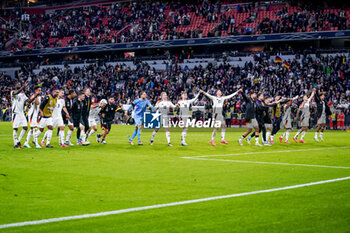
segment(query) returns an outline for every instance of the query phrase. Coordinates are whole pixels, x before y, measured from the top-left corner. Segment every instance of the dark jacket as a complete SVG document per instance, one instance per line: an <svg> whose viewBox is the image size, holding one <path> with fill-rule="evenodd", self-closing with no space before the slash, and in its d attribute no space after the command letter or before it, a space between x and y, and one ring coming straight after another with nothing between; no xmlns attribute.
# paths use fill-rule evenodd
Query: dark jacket
<svg viewBox="0 0 350 233"><path fill-rule="evenodd" d="M245 119L247 122L251 120L252 119L256 118L256 107L257 109L256 105L255 101L254 101L249 97L247 97L242 91L242 96L244 100L246 103L246 112Z"/></svg>
<svg viewBox="0 0 350 233"><path fill-rule="evenodd" d="M71 116L74 122L80 121L82 116L83 101L79 101L78 99L75 99L72 106L72 116Z"/></svg>
<svg viewBox="0 0 350 233"><path fill-rule="evenodd" d="M332 113L328 105L328 100L330 96L331 92L329 91L327 95L326 97L325 95L324 101L322 101L320 98L320 97L316 91L315 98L315 100L317 104L317 116L318 118L321 117L323 110L323 102L324 102L325 106L325 110L326 116L328 116L332 114Z"/></svg>

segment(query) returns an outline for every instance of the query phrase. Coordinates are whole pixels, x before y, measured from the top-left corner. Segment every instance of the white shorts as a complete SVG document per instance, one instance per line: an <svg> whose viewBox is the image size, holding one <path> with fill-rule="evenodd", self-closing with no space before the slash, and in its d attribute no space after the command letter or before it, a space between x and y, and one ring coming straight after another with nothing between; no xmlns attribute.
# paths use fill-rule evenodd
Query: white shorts
<svg viewBox="0 0 350 233"><path fill-rule="evenodd" d="M171 118L172 117L166 116L163 117L162 115L161 120L161 125L164 127L168 128L170 126L170 122Z"/></svg>
<svg viewBox="0 0 350 233"><path fill-rule="evenodd" d="M26 127L28 126L27 120L24 114L25 113L14 113L12 116L12 120L13 128Z"/></svg>
<svg viewBox="0 0 350 233"><path fill-rule="evenodd" d="M255 118L251 119L251 120L247 122L247 128L254 128L259 126L259 125L256 119Z"/></svg>
<svg viewBox="0 0 350 233"><path fill-rule="evenodd" d="M94 126L98 126L97 125L96 119L92 118L89 118L88 121L89 121L89 125L90 127Z"/></svg>
<svg viewBox="0 0 350 233"><path fill-rule="evenodd" d="M288 120L282 120L280 127L282 129L291 129L292 127L292 121L287 119Z"/></svg>
<svg viewBox="0 0 350 233"><path fill-rule="evenodd" d="M326 122L326 117L323 113L320 118L318 118L317 124L320 125L321 124L325 124Z"/></svg>
<svg viewBox="0 0 350 233"><path fill-rule="evenodd" d="M309 125L309 118L308 117L301 120L301 127L308 127Z"/></svg>
<svg viewBox="0 0 350 233"><path fill-rule="evenodd" d="M213 119L217 122L218 121L222 123L220 124L225 124L226 120L225 122L225 119L222 114L214 114L214 115Z"/></svg>
<svg viewBox="0 0 350 233"><path fill-rule="evenodd" d="M265 123L264 125L266 129L268 128L272 128L272 124L268 123Z"/></svg>
<svg viewBox="0 0 350 233"><path fill-rule="evenodd" d="M31 127L37 127L38 125L38 114L34 114L28 119L29 121L30 128Z"/></svg>
<svg viewBox="0 0 350 233"><path fill-rule="evenodd" d="M69 119L67 125L69 126L73 126L74 125L72 121Z"/></svg>
<svg viewBox="0 0 350 233"><path fill-rule="evenodd" d="M63 121L62 117L58 117L56 118L57 117L53 118L52 122L53 126L54 127L58 127L65 126Z"/></svg>
<svg viewBox="0 0 350 233"><path fill-rule="evenodd" d="M53 126L53 121L52 117L50 117L46 118L42 117L38 125L39 128L45 128L47 126Z"/></svg>

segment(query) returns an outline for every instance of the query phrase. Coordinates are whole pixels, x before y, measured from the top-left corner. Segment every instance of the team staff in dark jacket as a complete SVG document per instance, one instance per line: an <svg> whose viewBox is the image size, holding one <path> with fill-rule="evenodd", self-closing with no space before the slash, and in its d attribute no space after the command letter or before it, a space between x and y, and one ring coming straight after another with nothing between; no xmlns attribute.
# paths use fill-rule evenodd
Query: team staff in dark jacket
<svg viewBox="0 0 350 233"><path fill-rule="evenodd" d="M76 97L76 93L74 90L70 90L68 93L68 95L65 99L65 102L67 110L70 116L72 116L73 115L72 110L74 99ZM68 119L67 122L69 130L68 130L65 142L65 144L69 146L73 146L74 145L70 142L72 134L74 130L73 121L73 119ZM65 119L64 117L63 119Z"/></svg>
<svg viewBox="0 0 350 233"><path fill-rule="evenodd" d="M242 135L240 139L238 139L238 142L242 147L244 138L245 138L251 133L253 128L254 128L255 132L255 138L256 142L255 145L257 146L261 146L261 144L259 144L259 127L258 123L256 119L257 109L256 101L257 101L257 93L253 93L249 96L251 97L246 96L242 90L241 88L238 92L241 92L243 98L246 103L246 117L245 119L247 123L247 128L246 132Z"/></svg>
<svg viewBox="0 0 350 233"><path fill-rule="evenodd" d="M258 95L258 99L256 102L256 107L257 105L256 112L256 117L259 127L259 132L263 131L262 132L262 140L264 145L269 145L271 144L267 142L269 135L267 135L266 128L268 128L268 132L270 133L272 129L271 114L269 111L282 101L286 102L285 100L280 99L276 102L270 103L267 97L266 99L263 93L259 93ZM247 140L248 144L250 139L254 136L254 132Z"/></svg>
<svg viewBox="0 0 350 233"><path fill-rule="evenodd" d="M104 109L102 109L100 113L101 115L101 126L104 131L102 134L98 134L97 137L97 142L100 142L101 139L101 144L107 144L105 140L105 138L109 133L111 129L111 126L115 116L115 112L117 111L118 107L118 106L115 102L115 101L114 97L110 97L108 100L108 104L106 105Z"/></svg>
<svg viewBox="0 0 350 233"><path fill-rule="evenodd" d="M81 138L80 137L80 133L81 133L82 141L77 141L77 144L81 145L88 145L87 141L86 143L86 139L85 126L84 128L82 117L84 102L85 95L84 92L79 92L78 97L73 103L72 108L72 114L73 124L74 128L80 129L80 131L77 131L77 139Z"/></svg>
<svg viewBox="0 0 350 233"><path fill-rule="evenodd" d="M327 116L331 115L332 113L327 103L329 98L330 97L332 88L329 89L331 90L327 93L327 97L323 92L320 96L316 90L315 96L315 100L317 105L317 120L318 118L317 124L317 128L315 133L314 140L317 142L319 142L318 138L318 134L320 131L319 137L322 142L323 140L323 134L326 124L326 120Z"/></svg>
<svg viewBox="0 0 350 233"><path fill-rule="evenodd" d="M91 106L92 103L91 98L91 93L90 88L85 88L84 91L84 96L85 96L82 102L81 119L81 123L84 127L86 137L84 141L81 142L84 142L85 140L85 144L90 144L88 140L88 136L90 128L88 119ZM79 141L80 141L80 137L81 131L80 133L80 128L78 128L77 135L78 136L79 134L79 138L76 139Z"/></svg>

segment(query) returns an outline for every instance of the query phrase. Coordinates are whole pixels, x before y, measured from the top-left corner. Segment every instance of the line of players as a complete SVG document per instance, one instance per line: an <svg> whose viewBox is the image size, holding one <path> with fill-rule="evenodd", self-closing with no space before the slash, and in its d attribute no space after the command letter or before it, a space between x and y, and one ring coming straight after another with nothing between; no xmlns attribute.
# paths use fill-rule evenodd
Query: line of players
<svg viewBox="0 0 350 233"><path fill-rule="evenodd" d="M101 126L103 130L102 134L97 134L97 141L106 144L105 138L110 131L115 112L118 108L113 97L107 100L103 99L97 104L92 103L91 93L89 88L87 88L77 94L74 90L70 90L67 96L64 98L64 90L54 89L42 99L41 94L41 86L34 86L34 94L29 98L26 96L24 90L28 87L26 82L22 87L19 82L11 93L12 105L12 114L13 134L14 148L20 148L24 147L31 148L30 143L31 139L35 147L39 149L43 147L52 148L51 141L53 132L53 128L58 127L59 145L63 147L73 146L71 139L73 132L76 128L77 134L77 145L90 145L88 138L97 131L97 118L101 116ZM30 104L30 108L28 112L28 119L30 128L23 146L21 145L21 141L28 129L28 123L24 111L26 103ZM37 140L46 127L47 129L40 143ZM68 130L66 138L64 129L67 124ZM18 137L17 133L19 128L23 128Z"/></svg>
<svg viewBox="0 0 350 233"><path fill-rule="evenodd" d="M241 89L227 96L223 96L221 90L217 91L215 97L201 90L193 99L188 100L187 93L182 93L180 101L175 105L169 100L165 92L161 93L161 100L153 107L147 98L146 92L142 92L139 99L135 100L129 108L125 110L126 117L129 110L133 110L132 117L136 128L128 142L133 145L133 139L137 136L139 145L144 145L141 141L141 131L143 124L144 113L148 107L154 111L159 110L163 122L169 122L169 109L179 107L181 120L185 122L190 118L190 107L198 98L201 92L212 101L213 113L213 120L221 122L221 138L220 143L229 144L225 139L225 120L223 114L223 109L225 101L240 93L246 103L246 111L247 131L237 140L242 147L244 138L249 145L251 139L255 136L255 146L261 146L258 135L262 132L263 145L269 145L274 144L274 137L281 128L286 128L285 133L279 137L281 143L285 137L285 143L289 144L289 136L292 129L292 118L296 122L301 112L301 128L293 138L298 143L298 137L301 133L300 143L304 143L304 137L309 126L310 112L310 101L315 97L317 108L318 126L314 137L315 141L323 140L323 132L325 128L326 118L331 113L326 101L328 97L318 95L314 88L310 96L305 95L295 117L291 110L292 101L297 100L298 96L291 98L282 98L278 96L274 98L274 102L270 102L271 97L265 97L263 93L253 93L248 96ZM23 147L30 148L29 142L33 136L32 142L36 148L46 147L53 148L50 144L53 132L53 128L58 127L59 145L63 147L73 146L71 139L73 131L77 129L77 145L90 145L88 138L97 131L97 124L96 119L101 115L101 125L103 132L97 135L97 141L106 144L105 137L110 131L115 112L118 108L113 97L109 98L108 102L104 99L97 104L92 104L91 93L89 87L77 94L72 89L64 99L64 90L55 89L42 100L41 95L41 87L36 86L30 100L24 93L27 83L22 86L19 82L11 93L12 103L13 134L14 148L22 147L20 142L26 133L28 124L24 112L24 107L26 102L31 105L28 114L30 128ZM181 146L187 146L186 137L188 128L184 126L181 136ZM168 144L171 147L169 125L163 124ZM219 128L215 127L209 144L216 146L214 139ZM154 129L149 145L153 145L158 129ZM40 145L37 139L47 126L47 130ZM65 139L64 130L66 124L69 129ZM17 138L17 130L22 126L22 131Z"/></svg>
<svg viewBox="0 0 350 233"><path fill-rule="evenodd" d="M287 98L276 96L271 103L271 97L265 96L263 92L257 94L253 93L248 96L241 89L225 97L219 89L216 93L215 97L202 90L192 99L188 100L185 92L181 94L181 100L175 105L169 100L165 92L161 93L161 100L153 107L147 99L147 95L144 91L140 98L134 101L128 110L134 108L133 117L135 120L135 129L129 141L130 145L134 145L133 141L136 136L138 137L138 145L144 145L141 141L141 132L144 113L149 106L153 111L159 110L162 117L162 122L166 137L169 146L171 147L169 126L165 123L169 122L169 109L179 107L180 111L179 113L180 119L185 123L190 116L189 111L190 105L196 101L201 93L208 97L212 101L213 113L213 120L221 122L221 138L220 143L229 144L225 139L225 132L226 126L223 111L225 101L240 93L246 103L246 112L247 130L238 140L239 145L243 146L243 139L250 145L250 140L255 137L255 146L262 146L259 142L259 135L262 131L262 137L263 145L269 146L274 143L274 137L282 127L287 130L279 138L280 142L284 142L289 145L289 136L292 130L292 122L298 120L300 115L301 128L292 139L297 143L299 134L301 137L299 143L305 143L304 138L309 126L310 116L310 102L315 97L317 108L318 126L316 130L314 139L316 142L323 141L323 132L325 128L326 121L326 117L331 114L327 101L329 95L326 97L323 93L319 95L314 87L309 97L308 94L302 96L303 100L299 107L296 115L294 116L292 110L292 102L298 99L299 95L293 98ZM181 135L181 145L186 146L187 127L184 127ZM215 127L212 133L212 136L209 142L213 146L217 146L214 140L219 128ZM158 129L154 129L149 145L153 145Z"/></svg>

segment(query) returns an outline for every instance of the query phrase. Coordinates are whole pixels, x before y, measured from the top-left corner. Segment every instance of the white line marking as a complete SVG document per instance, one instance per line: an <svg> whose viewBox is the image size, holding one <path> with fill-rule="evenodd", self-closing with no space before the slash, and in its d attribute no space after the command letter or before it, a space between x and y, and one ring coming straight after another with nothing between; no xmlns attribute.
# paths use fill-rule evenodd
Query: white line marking
<svg viewBox="0 0 350 233"><path fill-rule="evenodd" d="M15 227L25 226L30 225L35 225L47 223L58 222L70 220L82 219L89 218L105 216L114 215L131 212L142 211L144 210L155 209L174 206L183 205L202 202L238 197L252 195L256 194L273 192L286 190L299 188L316 185L334 182L346 180L350 180L350 176L346 177L339 178L326 180L295 185L269 189L241 193L204 198L191 200L162 204L140 207L131 208L119 210L87 214L71 216L54 218L39 220L14 223L0 225L0 229Z"/></svg>
<svg viewBox="0 0 350 233"><path fill-rule="evenodd" d="M275 151L271 151L253 152L241 153L227 154L209 155L191 156L192 157L212 157L225 156L238 155L242 155L259 154L276 153L282 153L293 152L310 151L324 150L337 149L341 149L350 148L349 146L344 146L342 147L333 147L317 148L305 149L291 150Z"/></svg>
<svg viewBox="0 0 350 233"><path fill-rule="evenodd" d="M254 161L235 160L223 159L210 159L194 157L182 157L180 158L189 159L202 160L211 161L209 160L216 161L234 162L237 163L249 163L258 164L277 165L296 166L315 167L329 168L346 169L350 169L350 167L335 166L323 165L304 164L283 163L275 162Z"/></svg>

